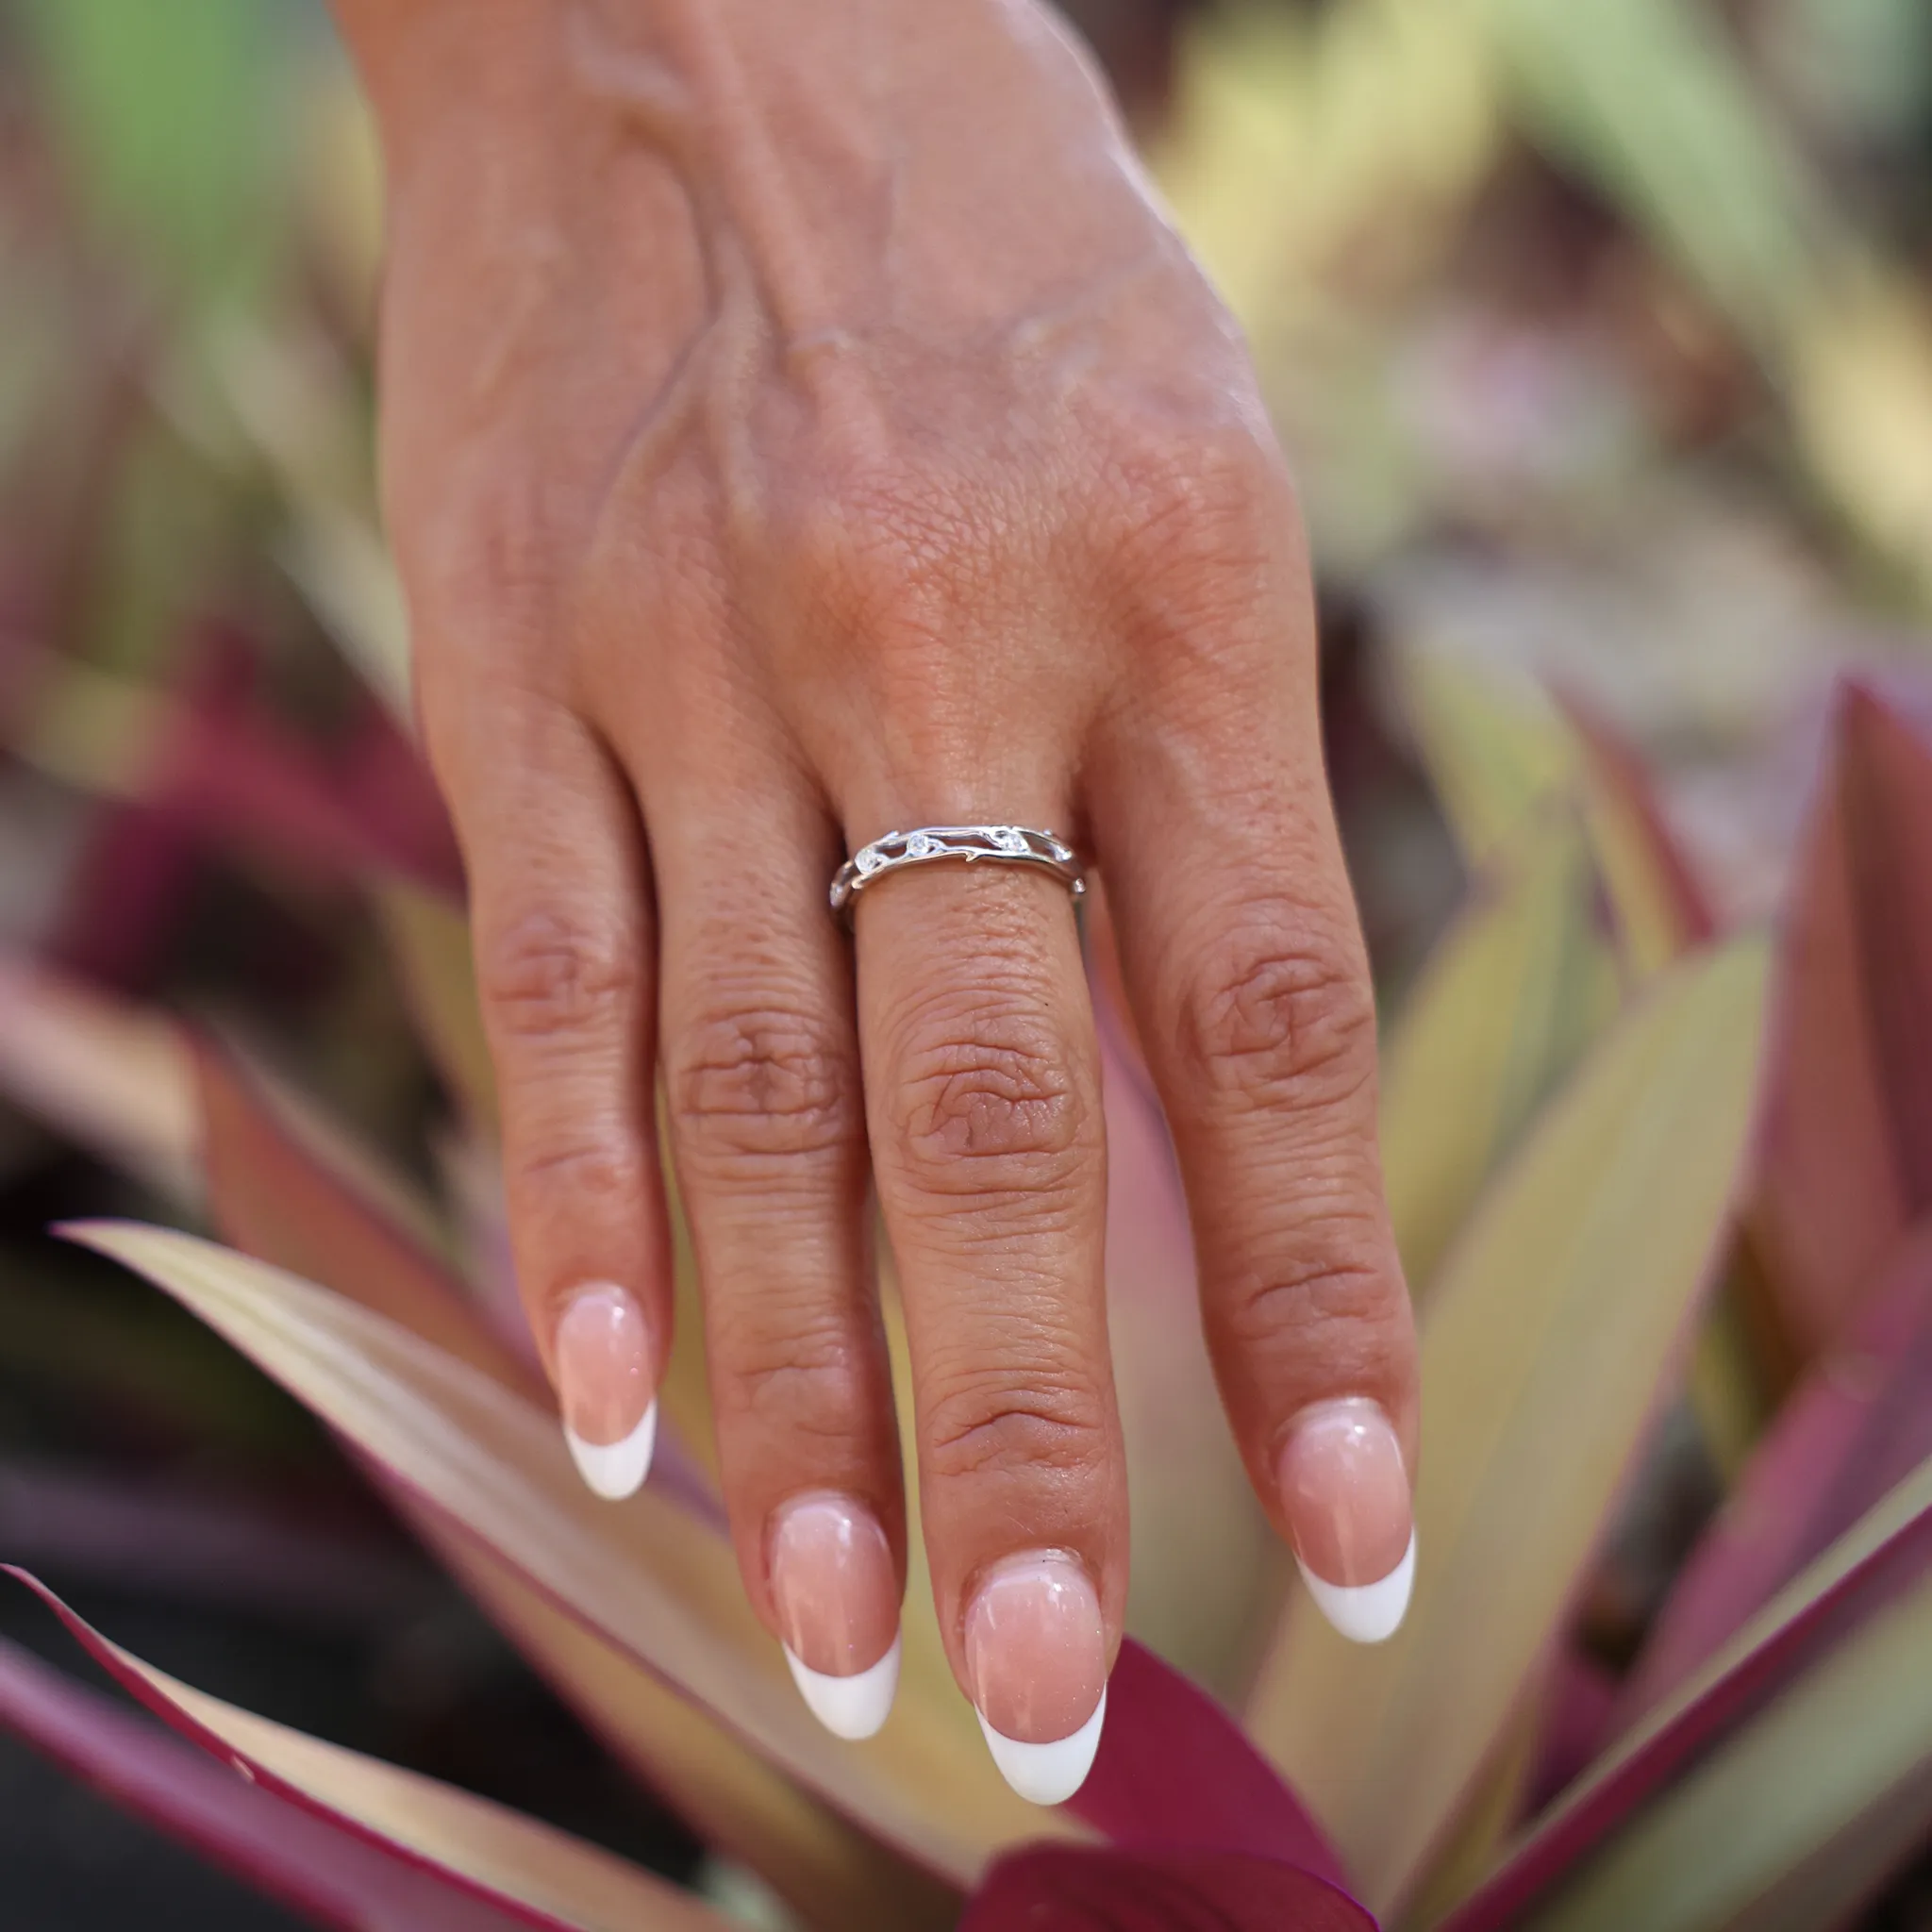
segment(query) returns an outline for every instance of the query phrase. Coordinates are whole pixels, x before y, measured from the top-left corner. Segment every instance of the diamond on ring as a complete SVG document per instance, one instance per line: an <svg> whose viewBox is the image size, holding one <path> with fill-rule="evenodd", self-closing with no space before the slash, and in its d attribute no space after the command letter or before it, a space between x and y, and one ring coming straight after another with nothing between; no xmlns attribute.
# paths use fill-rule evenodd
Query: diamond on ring
<svg viewBox="0 0 1932 1932"><path fill-rule="evenodd" d="M855 896L874 880L902 866L943 859L999 862L1026 865L1050 872L1066 885L1075 900L1085 891L1084 869L1073 849L1051 832L1010 825L975 825L972 826L928 826L907 833L891 832L862 847L837 871L828 894L832 910L849 916Z"/></svg>

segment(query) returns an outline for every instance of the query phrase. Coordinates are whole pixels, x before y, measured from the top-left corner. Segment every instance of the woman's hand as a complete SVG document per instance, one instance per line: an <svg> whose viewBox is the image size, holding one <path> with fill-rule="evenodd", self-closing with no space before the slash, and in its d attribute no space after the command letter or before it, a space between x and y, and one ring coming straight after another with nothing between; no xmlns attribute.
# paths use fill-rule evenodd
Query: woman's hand
<svg viewBox="0 0 1932 1932"><path fill-rule="evenodd" d="M1036 1798L1063 1797L1086 1771L1125 1597L1127 1512L1103 1296L1104 1150L1093 1024L1066 888L1023 867L929 865L875 881L848 937L825 904L835 866L888 828L991 822L1055 829L1098 864L1192 1206L1207 1334L1252 1480L1338 1623L1385 1635L1406 1598L1416 1413L1410 1313L1379 1188L1372 996L1320 763L1309 585L1290 486L1233 325L1159 214L1085 61L1034 0L341 0L382 122L391 169L391 246L383 330L386 502L413 615L424 732L466 848L522 1290L586 1476L611 1494L641 1479L672 1306L654 1100L656 1070L701 1274L724 1490L747 1589L826 1722L861 1736L890 1702L906 1548L899 1457L867 1234L871 1179L896 1255L915 1373L924 1521L941 1630L1008 1778Z"/></svg>

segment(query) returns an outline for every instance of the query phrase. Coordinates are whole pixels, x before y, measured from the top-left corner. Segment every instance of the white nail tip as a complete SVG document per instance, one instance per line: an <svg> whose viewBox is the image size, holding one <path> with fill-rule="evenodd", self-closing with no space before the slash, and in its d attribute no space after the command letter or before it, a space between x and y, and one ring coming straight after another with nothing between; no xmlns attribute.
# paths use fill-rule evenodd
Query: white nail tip
<svg viewBox="0 0 1932 1932"><path fill-rule="evenodd" d="M853 1675L836 1676L817 1672L805 1665L787 1645L783 1650L793 1679L806 1704L823 1725L839 1739L855 1741L872 1737L882 1727L892 1706L900 1673L901 1642L896 1634L890 1649L875 1664Z"/></svg>
<svg viewBox="0 0 1932 1932"><path fill-rule="evenodd" d="M1297 1564L1308 1591L1330 1624L1343 1636L1361 1644L1380 1643L1394 1634L1404 1620L1412 1593L1416 1558L1416 1539L1413 1529L1404 1555L1394 1570L1375 1583L1353 1587L1338 1585L1316 1576L1304 1565Z"/></svg>
<svg viewBox="0 0 1932 1932"><path fill-rule="evenodd" d="M1101 1736L1107 1703L1105 1687L1097 1707L1077 1731L1063 1739L1042 1743L1024 1742L1007 1737L993 1728L982 1713L979 1720L991 1755L1007 1782L1019 1795L1039 1807L1063 1803L1078 1791L1092 1766Z"/></svg>
<svg viewBox="0 0 1932 1932"><path fill-rule="evenodd" d="M564 1434L572 1457L586 1485L598 1496L612 1501L626 1499L641 1486L652 1464L658 1407L654 1399L635 1427L618 1442L594 1445L565 1425Z"/></svg>

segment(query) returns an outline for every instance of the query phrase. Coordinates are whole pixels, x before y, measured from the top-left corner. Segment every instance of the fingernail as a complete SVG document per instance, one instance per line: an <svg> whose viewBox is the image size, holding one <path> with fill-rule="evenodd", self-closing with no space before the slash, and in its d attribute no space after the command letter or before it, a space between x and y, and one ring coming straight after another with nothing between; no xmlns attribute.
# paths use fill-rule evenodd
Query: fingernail
<svg viewBox="0 0 1932 1932"><path fill-rule="evenodd" d="M1365 1398L1348 1398L1312 1407L1298 1419L1279 1458L1279 1488L1299 1569L1316 1605L1342 1635L1363 1644L1380 1642L1395 1633L1406 1614L1413 1584L1416 1546L1409 1479L1394 1427L1380 1405Z"/></svg>
<svg viewBox="0 0 1932 1932"><path fill-rule="evenodd" d="M838 1738L855 1740L873 1736L884 1724L896 1691L900 1659L898 1592L890 1546L877 1520L863 1504L845 1496L823 1492L791 1500L774 1515L769 1544L770 1575L788 1663L803 1699L822 1724Z"/></svg>
<svg viewBox="0 0 1932 1932"><path fill-rule="evenodd" d="M974 1698L991 1757L1010 1786L1023 1797L1041 1806L1062 1803L1078 1790L1093 1762L1105 1717L1107 1641L1096 1591L1083 1565L1066 1552L1038 1551L1009 1558L989 1571L972 1602L965 1623L966 1662Z"/></svg>
<svg viewBox="0 0 1932 1932"><path fill-rule="evenodd" d="M565 1305L555 1332L554 1353L566 1442L584 1482L596 1495L612 1500L626 1498L642 1484L650 1466L655 1441L657 1413L649 1336L635 1298L620 1286L597 1284L577 1291Z"/></svg>

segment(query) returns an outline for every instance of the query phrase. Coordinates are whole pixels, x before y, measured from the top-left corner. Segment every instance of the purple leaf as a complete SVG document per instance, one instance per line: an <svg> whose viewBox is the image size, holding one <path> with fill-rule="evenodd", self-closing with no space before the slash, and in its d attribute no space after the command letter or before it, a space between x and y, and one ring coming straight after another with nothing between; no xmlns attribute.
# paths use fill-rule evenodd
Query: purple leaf
<svg viewBox="0 0 1932 1932"><path fill-rule="evenodd" d="M458 1280L385 1203L308 1138L244 1065L215 1041L192 1041L202 1116L202 1155L208 1216L219 1233L238 1250L322 1284L377 1312L541 1407L553 1399L533 1364L510 1350ZM672 1429L661 1428L655 1481L709 1521L723 1520L709 1486Z"/></svg>
<svg viewBox="0 0 1932 1932"><path fill-rule="evenodd" d="M144 976L172 929L201 851L210 845L246 848L328 880L358 880L373 872L398 873L444 891L459 889L462 869L447 816L418 752L371 700L327 750L291 731L257 694L258 654L249 639L212 624L197 638L165 720L143 753L142 786L134 800L107 809L71 892L52 954L57 962L88 977L127 987Z"/></svg>
<svg viewBox="0 0 1932 1932"><path fill-rule="evenodd" d="M1792 1599L1767 1608L1762 1624L1744 1633L1697 1685L1684 1688L1674 1705L1611 1754L1529 1832L1498 1870L1444 1924L1443 1932L1504 1932L1517 1924L1529 1902L1575 1864L1717 1738L1783 1685L1807 1660L1921 1571L1932 1552L1932 1467L1916 1474L1843 1541L1846 1546L1813 1589L1794 1583Z"/></svg>
<svg viewBox="0 0 1932 1932"><path fill-rule="evenodd" d="M196 846L189 831L175 815L120 803L104 808L93 822L89 840L66 884L60 912L43 952L48 962L80 977L111 987L131 988L150 978L173 937L196 871Z"/></svg>
<svg viewBox="0 0 1932 1932"><path fill-rule="evenodd" d="M1551 1668L1537 1758L1527 1794L1526 1816L1534 1814L1587 1770L1608 1737L1618 1691L1618 1683L1607 1668L1566 1640L1558 1641Z"/></svg>
<svg viewBox="0 0 1932 1932"><path fill-rule="evenodd" d="M1620 1731L1682 1681L1768 1600L1932 1453L1932 1219L1919 1224L1881 1268L1843 1344L1814 1366L1753 1457L1734 1497L1687 1563L1620 1700L1613 1731Z"/></svg>
<svg viewBox="0 0 1932 1932"><path fill-rule="evenodd" d="M1785 915L1751 1232L1765 1271L1779 1326L1798 1364L1807 1361L1841 1333L1874 1271L1912 1219L1932 1208L1932 747L1873 691L1851 684L1842 698L1829 767L1811 815Z"/></svg>
<svg viewBox="0 0 1932 1932"><path fill-rule="evenodd" d="M1876 1042L1882 1088L1906 1199L1914 1215L1932 1208L1932 747L1873 692L1853 685L1846 695L1846 741L1852 752L1840 774L1840 791L1872 1025Z"/></svg>
<svg viewBox="0 0 1932 1932"><path fill-rule="evenodd" d="M1123 1645L1108 1689L1108 1717L1094 1767L1069 1808L1118 1844L1137 1851L1158 1847L1250 1854L1290 1864L1337 1889L1345 1884L1338 1857L1300 1802L1227 1714L1193 1684L1130 1639Z"/></svg>
<svg viewBox="0 0 1932 1932"><path fill-rule="evenodd" d="M1039 1845L1009 1854L992 1868L969 1905L958 1932L1374 1932L1375 1921L1367 1909L1324 1879L1277 1859L1234 1852L1144 1851L1136 1853Z"/></svg>
<svg viewBox="0 0 1932 1932"><path fill-rule="evenodd" d="M16 1462L0 1457L0 1547L13 1561L44 1564L71 1579L188 1606L216 1605L249 1615L269 1615L317 1631L357 1630L425 1614L428 1598L422 1570L365 1530L319 1520L288 1495L213 1486L164 1470L140 1475L109 1474L45 1461Z"/></svg>
<svg viewBox="0 0 1932 1932"><path fill-rule="evenodd" d="M1069 1808L1116 1842L1114 1851L1037 1846L1009 1855L993 1868L971 1904L960 1932L999 1932L1048 1925L1098 1932L1372 1932L1374 1918L1348 1895L1336 1856L1305 1808L1236 1724L1211 1699L1145 1648L1130 1640L1124 1645L1109 1684L1108 1719L1093 1771Z"/></svg>
<svg viewBox="0 0 1932 1932"><path fill-rule="evenodd" d="M455 890L463 876L456 842L432 778L418 754L372 698L363 700L351 725L327 751L289 729L260 697L258 650L248 639L210 628L190 667L177 718L166 741L158 748L145 802L215 837L246 842L331 876L359 877L372 867L398 870L428 885Z"/></svg>
<svg viewBox="0 0 1932 1932"><path fill-rule="evenodd" d="M202 1116L202 1153L208 1216L223 1237L240 1251L326 1285L401 1324L420 1337L527 1398L544 1399L541 1377L498 1341L454 1276L386 1207L302 1140L246 1067L215 1041L192 1040Z"/></svg>
<svg viewBox="0 0 1932 1932"><path fill-rule="evenodd" d="M425 1900L450 1899L452 1909L433 1912L427 1923L492 1932L515 1923L558 1932L610 1921L647 1932L714 1932L724 1922L687 1893L567 1833L463 1790L333 1745L200 1693L118 1647L26 1572L0 1564L1 1571L37 1594L95 1662L168 1726L248 1782L337 1831L354 1849L371 1851L422 1881ZM353 1924L412 1928L425 1921L408 1914L385 1913L379 1921L357 1919ZM481 1920L461 1908L482 1906Z"/></svg>
<svg viewBox="0 0 1932 1932"><path fill-rule="evenodd" d="M276 1796L192 1749L4 1640L0 1640L0 1723L107 1797L320 1925L359 1932L515 1932L529 1924L456 1887L420 1866L379 1849L348 1829Z"/></svg>
<svg viewBox="0 0 1932 1932"><path fill-rule="evenodd" d="M727 1541L651 1483L620 1512L596 1502L575 1474L553 1417L394 1323L337 1293L177 1230L95 1222L69 1228L70 1236L135 1266L252 1357L375 1467L411 1518L426 1514L467 1535L514 1586L557 1607L566 1626L594 1634L622 1680L640 1673L654 1691L636 1731L652 1758L703 1762L702 1796L716 1793L722 1773L763 1798L782 1773L922 1866L964 1881L975 1877L987 1855L1022 1835L1026 1811L976 1746L970 1711L929 1686L901 1685L902 1721L914 1691L925 1723L891 1726L866 1754L838 1748L808 1713L745 1598ZM789 1793L786 1841L832 1849L860 1882L868 1878L868 1845L832 1820L804 1814ZM656 1690L661 1683L717 1718L716 1728Z"/></svg>

